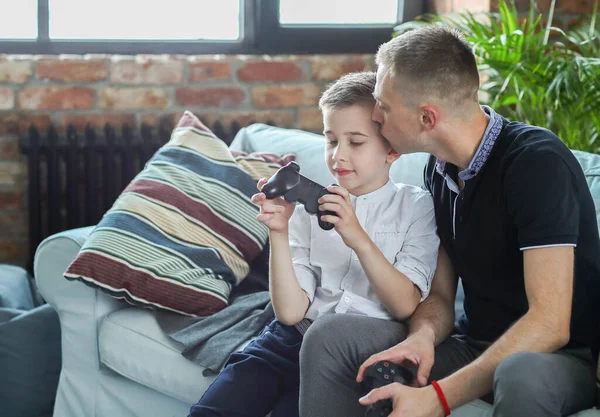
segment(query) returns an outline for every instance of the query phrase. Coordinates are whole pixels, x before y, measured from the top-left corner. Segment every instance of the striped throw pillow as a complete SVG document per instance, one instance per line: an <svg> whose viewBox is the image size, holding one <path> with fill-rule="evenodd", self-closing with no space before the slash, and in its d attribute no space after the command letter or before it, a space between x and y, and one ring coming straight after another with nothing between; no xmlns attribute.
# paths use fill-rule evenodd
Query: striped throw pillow
<svg viewBox="0 0 600 417"><path fill-rule="evenodd" d="M259 209L249 200L256 191L256 181L262 177L268 177L291 159L273 155L235 154L191 113L186 112L168 143L159 150L121 194L96 227L65 274L65 278L83 282L135 305L159 308L195 316L210 315L226 307L232 287L240 283L249 272L249 265L260 253L268 239L267 229L255 219Z"/></svg>

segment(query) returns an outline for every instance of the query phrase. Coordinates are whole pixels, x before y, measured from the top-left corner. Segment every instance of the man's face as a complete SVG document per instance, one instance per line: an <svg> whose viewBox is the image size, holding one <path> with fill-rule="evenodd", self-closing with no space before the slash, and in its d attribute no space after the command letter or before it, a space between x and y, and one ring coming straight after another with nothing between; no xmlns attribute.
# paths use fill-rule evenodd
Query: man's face
<svg viewBox="0 0 600 417"><path fill-rule="evenodd" d="M402 94L394 84L394 80L390 77L389 73L385 67L380 67L377 72L377 76L374 96L377 102L372 113L372 119L381 125L381 134L389 141L396 151L402 154L422 151L420 133L421 129L419 115L417 106L407 105L401 96Z"/></svg>

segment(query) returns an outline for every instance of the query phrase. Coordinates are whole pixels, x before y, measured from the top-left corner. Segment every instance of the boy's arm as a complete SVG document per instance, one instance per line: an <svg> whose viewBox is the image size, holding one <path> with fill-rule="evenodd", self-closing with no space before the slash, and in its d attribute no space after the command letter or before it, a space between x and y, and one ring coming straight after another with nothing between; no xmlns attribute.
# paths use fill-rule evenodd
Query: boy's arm
<svg viewBox="0 0 600 417"><path fill-rule="evenodd" d="M435 269L439 244L439 239L436 233L435 220L431 198L423 196L414 203L419 205L414 210L418 217L411 224L402 247L399 251L393 265L388 261L380 250L368 236L354 249L369 280L373 289L393 317L401 321L412 315L421 300L425 299L429 293L431 283Z"/></svg>
<svg viewBox="0 0 600 417"><path fill-rule="evenodd" d="M275 313L279 321L286 325L294 325L303 319L310 302L309 297L303 286L312 294L316 285L315 273L308 263L310 243L310 221L306 219L301 219L297 211L291 217L288 230L281 233L270 231L270 294ZM299 281L304 282L302 287Z"/></svg>

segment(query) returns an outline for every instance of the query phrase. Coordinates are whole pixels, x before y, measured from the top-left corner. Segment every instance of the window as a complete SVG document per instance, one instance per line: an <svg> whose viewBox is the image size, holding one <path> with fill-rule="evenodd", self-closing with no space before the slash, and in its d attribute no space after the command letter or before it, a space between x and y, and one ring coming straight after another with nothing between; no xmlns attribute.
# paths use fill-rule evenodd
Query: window
<svg viewBox="0 0 600 417"><path fill-rule="evenodd" d="M400 22L411 19L424 12L426 0L370 0L368 2L341 0L86 0L0 0L0 53L31 54L80 54L95 53L118 54L236 54L373 53L381 43L390 39L393 27Z"/></svg>
<svg viewBox="0 0 600 417"><path fill-rule="evenodd" d="M350 24L355 25L368 24L375 25L380 24L395 25L398 20L398 0L371 0L367 2L350 2L346 0L305 0L301 1L295 0L280 0L280 9L279 20L282 25L304 24L309 25L339 25ZM315 10L320 10L316 14Z"/></svg>
<svg viewBox="0 0 600 417"><path fill-rule="evenodd" d="M37 0L21 0L17 1L11 0L0 0L0 41L4 39L36 39L38 34L37 7Z"/></svg>
<svg viewBox="0 0 600 417"><path fill-rule="evenodd" d="M164 1L132 0L49 0L49 39L129 40L240 40L240 0L226 0L212 1L208 8L206 2L195 0L174 0Z"/></svg>

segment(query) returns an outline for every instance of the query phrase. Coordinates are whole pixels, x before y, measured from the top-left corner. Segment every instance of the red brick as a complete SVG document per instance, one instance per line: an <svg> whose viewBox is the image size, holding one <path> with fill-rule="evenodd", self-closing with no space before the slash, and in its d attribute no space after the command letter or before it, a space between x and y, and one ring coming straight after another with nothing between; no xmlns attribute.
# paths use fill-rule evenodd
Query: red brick
<svg viewBox="0 0 600 417"><path fill-rule="evenodd" d="M168 94L165 90L158 88L124 88L112 87L100 90L98 105L103 108L127 109L162 108L166 108L169 104Z"/></svg>
<svg viewBox="0 0 600 417"><path fill-rule="evenodd" d="M549 8L550 8L551 0L536 0L536 10L544 13L548 12ZM531 0L515 0L515 5L517 9L522 12L526 12L530 10ZM491 10L496 11L498 10L498 0L493 0L491 6Z"/></svg>
<svg viewBox="0 0 600 417"><path fill-rule="evenodd" d="M0 242L0 262L4 263L8 263L15 264L20 263L24 253L27 249L27 244L13 239L2 239Z"/></svg>
<svg viewBox="0 0 600 417"><path fill-rule="evenodd" d="M18 97L19 108L24 109L36 110L49 109L89 109L94 107L95 97L95 93L94 89L86 87L27 87L19 92Z"/></svg>
<svg viewBox="0 0 600 417"><path fill-rule="evenodd" d="M18 160L20 157L19 142L17 136L11 136L9 137L0 139L0 160Z"/></svg>
<svg viewBox="0 0 600 417"><path fill-rule="evenodd" d="M0 110L9 110L14 108L15 96L14 98L14 93L13 88L0 86Z"/></svg>
<svg viewBox="0 0 600 417"><path fill-rule="evenodd" d="M229 63L225 62L197 62L190 64L189 71L190 71L189 80L191 82L200 82L218 80L230 80L232 76Z"/></svg>
<svg viewBox="0 0 600 417"><path fill-rule="evenodd" d="M103 128L108 123L114 127L119 128L126 124L132 127L135 127L137 123L135 114L127 113L103 113L99 114L66 114L59 117L59 123L58 127L63 129L70 125L74 126L78 130L84 130L88 124L97 128Z"/></svg>
<svg viewBox="0 0 600 417"><path fill-rule="evenodd" d="M317 104L321 90L316 84L299 84L297 85L273 86L258 86L252 88L252 99L254 106L261 108L280 107L292 107Z"/></svg>
<svg viewBox="0 0 600 417"><path fill-rule="evenodd" d="M23 83L28 81L32 74L32 65L30 61L26 60L15 60L5 56L0 56L0 82Z"/></svg>
<svg viewBox="0 0 600 417"><path fill-rule="evenodd" d="M12 134L17 135L24 134L31 125L34 124L39 128L43 130L47 130L51 123L51 119L49 115L46 114L42 115L30 115L20 113L22 114L12 114L4 115L0 114L0 135Z"/></svg>
<svg viewBox="0 0 600 417"><path fill-rule="evenodd" d="M245 82L267 81L274 82L295 81L305 78L303 70L295 63L290 61L258 61L254 62L247 62L243 67L238 70L237 75L239 80Z"/></svg>
<svg viewBox="0 0 600 417"><path fill-rule="evenodd" d="M490 11L490 0L453 0L453 4L454 12L462 12L481 13Z"/></svg>
<svg viewBox="0 0 600 417"><path fill-rule="evenodd" d="M0 192L0 210L22 210L25 208L25 204L24 189L2 189Z"/></svg>
<svg viewBox="0 0 600 417"><path fill-rule="evenodd" d="M160 58L154 57L137 57L134 59L124 59L121 57L115 57L111 64L111 82L123 84L152 84L159 85L180 83L183 77L184 63L182 60L171 57Z"/></svg>
<svg viewBox="0 0 600 417"><path fill-rule="evenodd" d="M0 229L3 235L25 237L27 237L28 227L28 218L26 212L6 212L0 210Z"/></svg>
<svg viewBox="0 0 600 417"><path fill-rule="evenodd" d="M243 104L246 98L246 93L242 88L236 87L223 87L201 88L191 88L185 87L176 89L176 101L178 105L183 106L227 107L237 107Z"/></svg>
<svg viewBox="0 0 600 417"><path fill-rule="evenodd" d="M592 13L594 9L594 5L597 0L558 0L557 12L564 13L583 13Z"/></svg>
<svg viewBox="0 0 600 417"><path fill-rule="evenodd" d="M312 61L312 75L315 80L336 80L347 73L354 72L372 70L369 66L366 58L362 56L340 56L335 55L331 56L321 56L315 57Z"/></svg>
<svg viewBox="0 0 600 417"><path fill-rule="evenodd" d="M84 82L88 83L101 81L106 79L108 74L107 64L105 60L71 59L56 59L52 60L44 60L36 63L36 77L40 79L63 82Z"/></svg>
<svg viewBox="0 0 600 417"><path fill-rule="evenodd" d="M453 11L452 6L453 0L428 0L428 11L431 13L441 14L448 13Z"/></svg>
<svg viewBox="0 0 600 417"><path fill-rule="evenodd" d="M298 113L297 128L299 129L322 133L323 129L323 120L321 111L317 108L304 108L298 109Z"/></svg>
<svg viewBox="0 0 600 417"><path fill-rule="evenodd" d="M9 185L7 186L23 185L25 184L26 174L26 166L24 163L13 161L0 161L0 185Z"/></svg>

